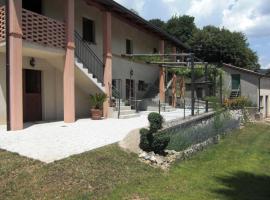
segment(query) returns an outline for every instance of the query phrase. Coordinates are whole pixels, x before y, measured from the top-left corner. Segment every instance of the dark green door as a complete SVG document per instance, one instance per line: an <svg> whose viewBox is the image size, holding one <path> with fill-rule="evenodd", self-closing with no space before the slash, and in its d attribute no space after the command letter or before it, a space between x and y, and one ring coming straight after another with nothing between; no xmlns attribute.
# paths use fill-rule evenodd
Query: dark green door
<svg viewBox="0 0 270 200"><path fill-rule="evenodd" d="M240 87L240 74L233 74L231 75L232 81L232 90L238 90Z"/></svg>

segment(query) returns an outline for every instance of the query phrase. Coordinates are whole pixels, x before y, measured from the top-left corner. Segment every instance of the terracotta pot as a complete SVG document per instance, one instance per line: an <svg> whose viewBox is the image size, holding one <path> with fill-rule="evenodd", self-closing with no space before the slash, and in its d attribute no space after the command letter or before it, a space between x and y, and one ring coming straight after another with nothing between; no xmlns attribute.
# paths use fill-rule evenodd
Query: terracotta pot
<svg viewBox="0 0 270 200"><path fill-rule="evenodd" d="M91 115L93 120L101 120L102 115L102 111L98 109L91 109Z"/></svg>

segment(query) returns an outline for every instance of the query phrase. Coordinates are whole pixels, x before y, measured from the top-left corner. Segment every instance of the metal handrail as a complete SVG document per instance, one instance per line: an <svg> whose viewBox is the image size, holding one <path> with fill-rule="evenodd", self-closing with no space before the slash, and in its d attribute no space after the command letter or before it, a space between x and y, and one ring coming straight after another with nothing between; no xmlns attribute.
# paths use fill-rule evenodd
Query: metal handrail
<svg viewBox="0 0 270 200"><path fill-rule="evenodd" d="M98 78L97 79L100 83L104 84L104 65L103 63L90 47L89 43L83 40L79 33L75 32L75 47L76 45L75 51L75 55L79 60L79 61L83 63L84 67L86 67L91 74L93 74L94 78Z"/></svg>

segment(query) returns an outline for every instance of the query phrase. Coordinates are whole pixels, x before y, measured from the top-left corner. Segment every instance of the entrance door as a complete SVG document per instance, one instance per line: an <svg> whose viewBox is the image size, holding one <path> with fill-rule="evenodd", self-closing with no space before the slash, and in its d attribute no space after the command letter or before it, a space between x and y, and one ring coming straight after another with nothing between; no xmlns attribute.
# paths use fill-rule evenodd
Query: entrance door
<svg viewBox="0 0 270 200"><path fill-rule="evenodd" d="M25 69L23 75L23 106L24 122L28 122L41 121L42 119L42 106L41 85L41 72L42 71Z"/></svg>
<svg viewBox="0 0 270 200"><path fill-rule="evenodd" d="M131 99L129 98L134 98L134 95L135 91L134 93L135 88L134 85L135 87L134 80L126 79L126 99L129 100Z"/></svg>
<svg viewBox="0 0 270 200"><path fill-rule="evenodd" d="M240 89L240 74L233 74L231 75L232 81L232 90L236 90Z"/></svg>

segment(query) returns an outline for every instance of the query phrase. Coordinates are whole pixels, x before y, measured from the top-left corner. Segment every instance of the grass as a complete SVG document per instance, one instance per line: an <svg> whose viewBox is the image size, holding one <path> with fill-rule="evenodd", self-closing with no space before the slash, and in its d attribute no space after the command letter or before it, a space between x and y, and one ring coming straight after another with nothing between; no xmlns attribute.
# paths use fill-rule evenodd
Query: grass
<svg viewBox="0 0 270 200"><path fill-rule="evenodd" d="M188 200L263 200L270 199L270 126L262 124L252 124L241 130L239 130L223 139L219 145L212 146L188 160L181 163L176 163L169 172L164 172L158 169L154 169L139 162L135 155L121 151L116 145L113 145L66 159L61 161L46 165L42 163L18 156L4 151L0 151L0 199L111 199L164 200L175 200L179 199Z"/></svg>

